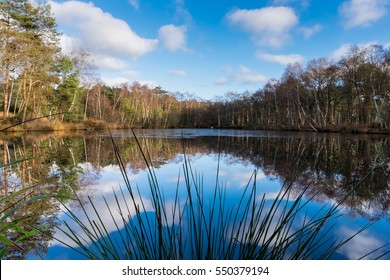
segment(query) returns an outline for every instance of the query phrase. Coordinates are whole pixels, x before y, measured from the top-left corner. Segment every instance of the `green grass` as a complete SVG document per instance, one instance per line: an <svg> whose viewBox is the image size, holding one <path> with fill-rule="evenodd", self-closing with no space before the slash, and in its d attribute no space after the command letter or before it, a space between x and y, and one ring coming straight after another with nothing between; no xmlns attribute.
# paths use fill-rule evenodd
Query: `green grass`
<svg viewBox="0 0 390 280"><path fill-rule="evenodd" d="M63 203L64 212L73 223L64 222L58 228L70 241L57 240L84 257L90 259L176 260L183 259L203 260L208 259L273 259L329 259L343 246L367 228L369 224L345 240L336 240L331 234L331 230L341 215L340 208L342 201L334 205L323 206L315 215L305 215L307 205L315 196L307 198L305 194L309 185L293 197L291 192L293 183L285 183L274 200L268 200L264 193L260 193L255 171L244 189L238 203L231 207L227 201L227 189L224 183L219 181L218 170L213 188L213 196L204 196L205 186L210 189L210 182L204 183L202 175L194 172L189 161L185 155L181 171L178 176L175 199L169 203L165 200L164 189L160 185L147 151L142 150L138 138L134 135L148 169L150 200L141 197L140 188L131 184L119 151L112 137L113 147L125 185L119 194L113 193L117 205L111 206L103 196L106 208L98 208L90 197L88 201L93 210L93 215L86 209L80 198L76 198L88 222L83 221ZM103 213L109 213L116 230L115 235L107 229L102 217ZM184 197L178 192L184 188L186 192ZM366 253L362 258L370 255L376 251Z"/></svg>

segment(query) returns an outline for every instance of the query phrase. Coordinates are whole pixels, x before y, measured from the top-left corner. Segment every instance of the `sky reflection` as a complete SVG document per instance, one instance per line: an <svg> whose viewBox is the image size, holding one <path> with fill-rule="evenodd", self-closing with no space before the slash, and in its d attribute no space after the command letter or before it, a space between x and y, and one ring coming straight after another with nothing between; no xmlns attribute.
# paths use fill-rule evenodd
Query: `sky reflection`
<svg viewBox="0 0 390 280"><path fill-rule="evenodd" d="M219 159L215 154L203 154L201 155L187 156L195 179L203 182L204 194L205 198L212 196L217 174L216 170L219 168L218 182L226 187L226 199L227 207L235 206L247 185L253 178L254 171L257 171L256 181L259 199L265 194L268 200L272 201L277 195L282 182L272 177L267 177L263 171L250 163L234 160L222 154ZM121 189L124 185L122 176L118 166L110 165L93 171L98 175L93 185L86 186L91 199L99 211L100 218L110 233L115 233L117 229L108 210L106 202L110 209L118 209L115 195L121 197ZM183 184L184 176L183 155L178 155L175 159L170 161L154 170L160 186L163 190L167 209L173 209L177 189L180 197L179 205L184 206L186 190ZM374 232L382 227L387 230L389 226L388 222L383 221L374 225L366 231L355 238L336 254L336 258L356 259L362 256L369 250L373 250L384 245L386 241L380 241L382 237ZM152 211L151 197L148 180L148 171L139 169L135 172L129 167L127 172L133 188L138 188L141 196L136 199L139 204L142 200L147 211ZM336 238L346 239L362 227L367 221L363 219L351 219L347 216L342 216L340 224L336 224L333 234ZM64 248L64 253L60 253L62 244L54 241L49 249L48 258L81 258ZM321 203L312 201L303 213L298 216L298 225L309 216L314 214L329 201ZM70 204L68 206L84 223L88 224L85 215L78 209ZM56 231L55 237L69 244L73 243L60 231ZM97 219L94 210L88 202L85 207L89 217ZM72 227L72 223L65 214L60 214L59 219L67 221ZM168 221L172 224L174 218L172 212L168 210ZM122 198L119 203L121 208L129 207ZM90 165L84 164L82 169L94 170ZM119 214L116 210L112 213L119 220ZM378 256L384 250L381 250L373 256ZM83 236L82 230L77 233ZM134 213L134 207L129 211ZM292 227L291 231L296 230Z"/></svg>

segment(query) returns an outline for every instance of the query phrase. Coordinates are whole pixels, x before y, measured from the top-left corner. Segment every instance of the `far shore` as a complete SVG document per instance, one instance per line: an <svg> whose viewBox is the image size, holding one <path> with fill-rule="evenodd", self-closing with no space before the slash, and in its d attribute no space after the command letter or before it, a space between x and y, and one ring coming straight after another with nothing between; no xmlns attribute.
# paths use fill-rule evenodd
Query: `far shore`
<svg viewBox="0 0 390 280"><path fill-rule="evenodd" d="M0 132L7 133L45 132L57 132L62 131L66 132L87 131L111 130L124 129L161 129L161 127L142 127L125 125L117 123L110 123L100 120L88 120L81 122L62 122L57 120L51 121L45 118L35 120L26 122L21 124L3 123L0 120ZM365 126L366 127L356 126L347 126L336 126L318 127L314 126L304 127L261 127L259 128L247 127L170 127L165 129L175 128L206 129L204 128L217 129L234 129L257 130L284 131L310 132L333 133L369 134L390 135L390 129L386 128Z"/></svg>

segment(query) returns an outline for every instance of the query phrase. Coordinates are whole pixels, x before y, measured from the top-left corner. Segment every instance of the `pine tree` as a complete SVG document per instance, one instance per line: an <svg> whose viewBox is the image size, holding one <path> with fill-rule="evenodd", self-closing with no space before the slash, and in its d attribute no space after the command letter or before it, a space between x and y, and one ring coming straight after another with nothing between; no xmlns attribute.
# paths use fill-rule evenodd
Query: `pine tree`
<svg viewBox="0 0 390 280"><path fill-rule="evenodd" d="M50 80L50 69L53 65L53 58L59 53L58 40L59 34L56 29L56 22L52 15L50 6L44 1L18 0L0 1L0 11L1 25L0 32L2 73L4 77L4 86L3 119L7 119L7 114L9 110L10 98L9 85L11 76L14 80L18 80L23 91L23 96L21 104L19 105L24 121L28 108L32 111L33 116L39 113L41 108L37 105L40 98L40 92L39 88Z"/></svg>

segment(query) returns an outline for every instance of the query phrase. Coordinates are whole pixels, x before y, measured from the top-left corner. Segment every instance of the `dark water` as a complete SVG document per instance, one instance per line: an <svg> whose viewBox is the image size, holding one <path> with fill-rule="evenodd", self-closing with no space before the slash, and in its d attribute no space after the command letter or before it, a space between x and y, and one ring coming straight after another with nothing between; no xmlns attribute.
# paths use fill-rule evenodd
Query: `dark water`
<svg viewBox="0 0 390 280"><path fill-rule="evenodd" d="M160 186L164 187L164 197L168 204L176 198L178 181L182 180L184 153L195 173L199 175L204 185L204 196L212 195L217 176L227 190L226 204L237 204L243 190L256 172L256 184L269 201L276 196L284 182L292 182L292 193L298 194L307 186L306 197L313 197L305 211L309 216L325 205L340 203L341 215L329 234L336 239L346 239L368 223L373 222L371 226L342 247L333 257L339 259L357 259L369 252L390 243L390 138L371 135L354 135L205 129L201 130L148 130L136 131L142 150L147 151ZM33 186L29 197L36 195L60 195L71 197L73 188L85 203L84 210L93 217L94 213L89 198L98 209L110 205L116 207L115 194L119 194L124 185L123 178L117 163L109 133L86 133L82 135L37 134L1 136L0 143L3 149L0 153L4 163L14 163L2 167L0 177L1 196L9 195L22 188ZM68 237L52 225L59 221L68 221L71 227L73 222L66 215L67 211L54 200L38 200L19 209L14 213L14 218L27 217L23 222L30 226L48 226L46 233L35 235L32 239L20 241L22 249L10 248L6 258L11 259L25 258L32 259L82 259L83 257L63 246L59 240L68 244L72 244ZM114 131L112 135L125 165L130 182L139 188L146 209L152 209L148 187L147 165L131 131ZM111 214L106 211L100 217L109 233L115 235L118 230L112 220ZM64 204L87 223L81 207L69 198ZM381 256L390 247L385 247L366 257L373 259ZM9 237L17 239L17 234L10 232ZM25 213L39 213L39 215L29 215ZM381 258L390 259L389 254ZM8 205L2 204L3 210Z"/></svg>

